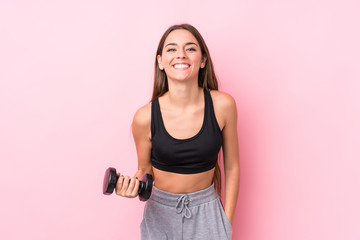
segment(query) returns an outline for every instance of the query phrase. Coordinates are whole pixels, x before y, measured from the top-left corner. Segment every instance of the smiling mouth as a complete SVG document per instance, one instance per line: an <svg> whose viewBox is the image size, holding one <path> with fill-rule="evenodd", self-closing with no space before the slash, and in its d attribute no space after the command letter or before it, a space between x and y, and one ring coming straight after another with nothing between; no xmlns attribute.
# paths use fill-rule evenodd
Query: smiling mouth
<svg viewBox="0 0 360 240"><path fill-rule="evenodd" d="M186 69L190 67L190 65L188 64L176 64L172 66L176 69Z"/></svg>

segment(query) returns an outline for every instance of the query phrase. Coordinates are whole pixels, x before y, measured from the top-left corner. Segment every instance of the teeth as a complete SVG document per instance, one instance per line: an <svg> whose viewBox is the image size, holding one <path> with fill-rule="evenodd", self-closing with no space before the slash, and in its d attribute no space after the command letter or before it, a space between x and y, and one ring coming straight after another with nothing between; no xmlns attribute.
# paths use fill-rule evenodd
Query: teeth
<svg viewBox="0 0 360 240"><path fill-rule="evenodd" d="M187 68L190 66L187 64L176 64L175 63L174 68L178 69L179 68Z"/></svg>

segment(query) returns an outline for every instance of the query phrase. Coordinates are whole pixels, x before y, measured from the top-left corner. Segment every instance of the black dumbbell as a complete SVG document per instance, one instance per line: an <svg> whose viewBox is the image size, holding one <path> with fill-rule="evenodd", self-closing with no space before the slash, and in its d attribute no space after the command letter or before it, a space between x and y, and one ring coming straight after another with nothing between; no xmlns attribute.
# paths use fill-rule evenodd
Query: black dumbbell
<svg viewBox="0 0 360 240"><path fill-rule="evenodd" d="M119 178L116 173L116 169L111 167L106 170L104 178L103 187L103 194L108 195L112 194L116 186L117 182ZM138 193L140 201L145 201L149 199L152 191L153 182L153 178L151 174L145 174L140 182Z"/></svg>

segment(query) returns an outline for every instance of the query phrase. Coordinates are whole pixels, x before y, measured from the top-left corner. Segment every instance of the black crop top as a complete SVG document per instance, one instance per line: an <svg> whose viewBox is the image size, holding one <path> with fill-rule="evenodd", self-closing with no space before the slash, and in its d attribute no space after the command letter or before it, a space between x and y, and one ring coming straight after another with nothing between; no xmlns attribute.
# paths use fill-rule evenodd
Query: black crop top
<svg viewBox="0 0 360 240"><path fill-rule="evenodd" d="M222 144L222 133L217 122L213 108L213 104L210 93L204 89L205 103L204 118L201 130L193 137L185 139L177 139L171 136L166 130L163 121L158 100L158 97L152 101L151 112L151 130L152 140L151 160L153 167L165 171L184 174L193 174L207 171L215 167L218 158L218 154Z"/></svg>

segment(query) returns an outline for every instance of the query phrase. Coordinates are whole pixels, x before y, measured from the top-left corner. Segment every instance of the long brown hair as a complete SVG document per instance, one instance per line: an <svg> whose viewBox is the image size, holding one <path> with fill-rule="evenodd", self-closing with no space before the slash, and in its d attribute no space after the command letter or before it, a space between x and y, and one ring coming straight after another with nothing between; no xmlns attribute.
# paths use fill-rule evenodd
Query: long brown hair
<svg viewBox="0 0 360 240"><path fill-rule="evenodd" d="M218 82L215 74L213 65L208 48L203 38L197 29L191 25L187 24L180 24L178 25L174 25L168 28L163 35L160 40L156 53L155 60L154 83L153 89L152 100L156 98L161 96L168 91L168 83L166 74L164 70L160 70L157 59L157 55L162 55L164 44L167 37L171 32L175 30L182 29L189 31L195 37L199 44L201 51L203 57L205 57L206 61L205 67L199 69L198 80L198 85L203 88L207 90L218 90ZM216 191L221 197L221 174L220 167L217 161L213 179Z"/></svg>

